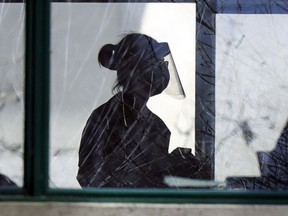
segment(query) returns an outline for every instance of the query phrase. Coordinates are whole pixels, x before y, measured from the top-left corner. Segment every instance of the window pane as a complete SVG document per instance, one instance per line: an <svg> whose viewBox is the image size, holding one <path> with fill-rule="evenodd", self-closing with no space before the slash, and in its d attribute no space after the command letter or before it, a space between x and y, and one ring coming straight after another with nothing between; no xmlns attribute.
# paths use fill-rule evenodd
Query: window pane
<svg viewBox="0 0 288 216"><path fill-rule="evenodd" d="M288 29L285 21L288 15L268 14L216 14L204 12L203 17L211 17L198 24L199 30L195 33L196 15L196 8L194 3L169 4L129 3L53 3L52 12L52 50L51 123L50 186L79 188L84 187L147 188L193 188L263 190L285 190L288 186L288 126L287 105L286 100L288 93L286 66L286 37ZM169 80L162 69L161 79L157 82L159 68L167 67L169 73ZM197 52L197 76L195 76L195 48ZM238 8L231 3L227 10ZM263 4L254 6L255 13ZM218 10L225 10L225 4ZM210 5L209 10L213 10L214 6Z"/></svg>
<svg viewBox="0 0 288 216"><path fill-rule="evenodd" d="M0 120L0 182L0 187L17 186L23 186L23 157L24 105L23 89L24 71L24 25L25 9L23 3L0 3L0 45L1 49L0 54Z"/></svg>
<svg viewBox="0 0 288 216"><path fill-rule="evenodd" d="M284 190L288 188L288 111L287 99L288 95L287 51L288 43L287 38L288 26L286 22L288 16L276 14L240 14L217 14L216 19L216 131L215 145L216 151L215 176L216 180L223 181L228 178L227 187L255 190L263 189Z"/></svg>
<svg viewBox="0 0 288 216"><path fill-rule="evenodd" d="M50 186L79 188L92 187L141 188L190 188L264 190L285 190L288 186L288 126L287 105L286 100L288 93L286 66L287 44L285 36L288 30L285 20L287 15L266 14L212 14L204 11L203 17L211 17L198 24L199 30L195 32L196 16L196 8L194 3L169 4L127 3L52 3L51 116ZM197 52L197 75L195 78L195 48ZM169 79L163 73L165 66L169 72ZM159 68L163 68L161 78L157 81L158 77ZM225 10L225 3L219 10ZM213 11L213 4L208 8ZM231 3L229 10L234 8Z"/></svg>
<svg viewBox="0 0 288 216"><path fill-rule="evenodd" d="M196 7L194 3L168 4L134 3L53 3L52 8L51 111L50 187L72 187L77 188L89 186L96 187L138 187L181 187L182 178L188 178L188 186L201 187L207 183L197 181L210 179L210 170L200 158L196 157L195 134L195 43ZM114 44L116 59L113 66L108 66L109 61L105 60L108 45L103 51L98 63L98 53L105 44ZM117 77L121 86L113 91ZM133 77L134 71L142 71ZM168 79L165 67L169 70ZM123 66L114 69L117 64ZM123 47L130 47L127 52ZM99 108L103 103L105 107ZM89 118L95 108L94 114ZM136 35L131 33L142 33Z"/></svg>

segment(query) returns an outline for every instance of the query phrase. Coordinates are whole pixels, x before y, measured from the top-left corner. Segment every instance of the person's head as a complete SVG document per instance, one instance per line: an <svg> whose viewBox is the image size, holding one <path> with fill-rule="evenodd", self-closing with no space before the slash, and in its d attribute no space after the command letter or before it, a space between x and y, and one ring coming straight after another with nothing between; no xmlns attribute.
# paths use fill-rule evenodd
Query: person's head
<svg viewBox="0 0 288 216"><path fill-rule="evenodd" d="M126 35L117 45L108 44L104 45L100 50L98 57L98 60L101 65L109 69L117 71L117 78L118 84L114 87L118 90L140 92L145 94L149 94L149 96L155 95L160 93L167 87L169 80L169 72L167 66L167 62L164 62L164 57L170 53L169 47L167 43L159 43L154 39L146 35L133 33Z"/></svg>

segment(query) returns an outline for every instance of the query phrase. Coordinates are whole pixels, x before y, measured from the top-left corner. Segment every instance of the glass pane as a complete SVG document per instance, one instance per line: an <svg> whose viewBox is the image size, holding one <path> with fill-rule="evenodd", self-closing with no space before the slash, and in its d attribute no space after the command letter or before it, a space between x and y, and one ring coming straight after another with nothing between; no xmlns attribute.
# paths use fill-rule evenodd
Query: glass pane
<svg viewBox="0 0 288 216"><path fill-rule="evenodd" d="M170 4L162 3L52 3L51 96L51 120L50 187L93 187L140 188L154 187L165 188L179 186L178 181L188 178L188 184L196 187L204 185L198 179L207 179L210 171L196 155L195 136L195 45L196 5L192 3ZM119 85L115 87L117 79Z"/></svg>
<svg viewBox="0 0 288 216"><path fill-rule="evenodd" d="M23 90L24 70L24 28L25 8L23 3L0 3L0 45L1 49L0 54L0 120L0 182L0 187L21 186L23 185L23 151L24 111L24 94Z"/></svg>
<svg viewBox="0 0 288 216"><path fill-rule="evenodd" d="M287 15L269 14L285 10L287 5L280 4L248 3L237 1L211 3L199 1L197 15L195 3L168 4L162 3L52 3L51 120L50 187L84 188L88 187L139 188L191 188L231 190L286 190L288 186L288 123L287 105L288 85L286 37L288 28L285 22ZM234 14L217 14L217 9L220 13L227 11ZM246 12L251 14L235 14Z"/></svg>
<svg viewBox="0 0 288 216"><path fill-rule="evenodd" d="M221 181L227 180L227 187L231 188L255 190L286 190L288 186L288 102L288 74L287 69L288 43L287 39L288 27L287 23L288 15L272 14L217 14L216 19L216 125L215 151L215 179Z"/></svg>

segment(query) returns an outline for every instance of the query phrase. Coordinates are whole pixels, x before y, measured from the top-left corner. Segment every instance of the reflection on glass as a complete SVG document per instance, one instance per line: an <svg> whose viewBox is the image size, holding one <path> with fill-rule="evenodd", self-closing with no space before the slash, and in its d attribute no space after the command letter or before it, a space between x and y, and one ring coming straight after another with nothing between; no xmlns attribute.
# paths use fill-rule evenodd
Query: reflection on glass
<svg viewBox="0 0 288 216"><path fill-rule="evenodd" d="M25 11L24 4L20 3L15 4L9 3L0 3L0 48L1 46L0 56L0 123L0 187L23 186L23 153L24 109L23 94L24 64L24 13Z"/></svg>
<svg viewBox="0 0 288 216"><path fill-rule="evenodd" d="M99 53L98 59L100 64L108 69L117 71L117 82L115 88L117 92L111 99L93 111L84 129L79 152L79 170L77 178L82 187L115 187L119 188L128 187L138 188L149 187L155 187L159 188L168 187L165 181L166 176L188 177L193 179L201 177L196 174L201 164L191 153L190 149L178 148L171 153L168 153L170 133L169 129L162 120L148 109L147 102L150 97L162 93L167 87L171 81L174 82L177 80L171 80L168 68L168 64L174 64L174 62L164 61L164 58L171 53L167 43L160 43L146 34L127 34L117 45L108 44L102 47ZM179 92L178 87L173 90Z"/></svg>
<svg viewBox="0 0 288 216"><path fill-rule="evenodd" d="M232 15L223 14L217 15L216 48L216 128L216 160L215 164L216 174L216 179L221 180L228 178L227 187L258 190L263 189L282 190L288 188L288 105L287 101L288 93L288 76L287 69L288 45L287 36L288 28L286 23L287 15Z"/></svg>
<svg viewBox="0 0 288 216"><path fill-rule="evenodd" d="M104 119L103 115L109 115L110 121L109 128L114 131L118 128L118 133L120 137L124 136L125 125L131 124L131 114L133 118L137 115L130 110L125 101L125 119L121 110L121 103L116 103L117 99L122 99L121 94L123 87L119 88L120 92L113 92L116 80L119 82L119 70L115 71L108 69L109 60L100 66L98 60L98 54L104 44L112 44L116 45L127 35L134 33L149 35L150 41L158 41L155 45L163 43L166 53L160 55L162 59L156 65L150 64L148 68L166 67L167 62L171 82L168 86L169 90L162 92L167 80L167 74L160 79L164 82L152 94L148 101L146 90L143 102L148 104L143 111L145 116L150 115L154 120L144 120L149 125L154 121L156 126L161 128L153 131L152 141L147 141L148 137L144 135L146 148L142 144L141 150L135 148L134 159L138 153L137 164L132 164L135 168L135 173L141 171L141 164L147 172L149 165L153 171L149 175L155 175L155 179L148 183L147 177L143 177L139 184L128 185L128 178L122 183L113 183L112 187L164 187L177 185L173 179L165 178L169 182L164 183L163 175L157 174L153 162L160 155L176 154L180 157L180 149L183 150L182 161L185 154L194 162L189 163L189 167L177 176L188 176L206 179L198 174L199 161L195 157L195 130L194 126L195 102L195 62L195 3L176 4L128 3L83 3L79 4L61 3L52 3L51 77L51 122L50 187L68 187L81 188L76 178L78 171L78 164L80 164L78 179L83 179L83 171L91 183L83 183L83 186L104 186L105 182L99 183L102 177L94 174L98 171L102 171L101 175L111 175L110 168L116 164L120 167L120 157L128 157L128 152L132 153L131 147L121 148L114 143L120 140L117 136L113 138L108 137L106 141L110 140L109 146L103 150L104 145L98 145L100 151L96 151L97 145L96 141L104 130L100 128L97 133L91 135L94 143L89 143L87 127L90 131L90 124L84 129L88 118L97 107L106 106L105 111L100 115L100 108L96 111L100 116L92 116L93 121L97 118ZM138 81L133 84L140 88L141 80L146 80L146 89L150 86L152 77L147 77L139 72ZM128 76L138 64L132 64L128 61L126 67L122 72ZM166 169L166 177L173 177L167 173L171 164L167 160L167 164L159 164L158 174L161 169ZM109 160L103 168L93 168L99 161ZM111 156L116 159L109 158L101 159L97 156L114 152ZM117 118L108 113L111 107L117 110ZM160 143L161 148L151 147L153 142ZM125 120L121 126L114 125L119 120ZM80 145L83 129L84 135L81 146ZM142 136L138 135L136 139L138 143ZM122 56L116 56L121 60L125 53L123 51ZM91 178L98 178L93 184ZM131 51L130 58L136 52ZM140 134L144 133L144 129L140 132L136 132ZM140 60L138 53L135 58ZM148 69L142 68L143 73ZM133 107L132 99L129 104ZM105 51L109 52L109 45ZM127 77L125 82L131 81ZM138 177L142 174L137 174L134 178ZM114 167L114 173L118 169ZM119 169L118 174L123 171ZM174 11L178 11L177 16ZM161 133L165 134L161 138ZM80 149L80 159L78 154ZM154 148L155 152L150 148ZM205 167L205 163L201 168Z"/></svg>
<svg viewBox="0 0 288 216"><path fill-rule="evenodd" d="M84 4L52 3L52 33L51 140L50 187L139 187L159 187L231 189L266 190L285 190L288 186L288 149L287 64L286 15L251 15L216 14L216 36L210 19L204 21L200 26L208 30L198 41L198 59L205 71L197 71L198 89L202 89L208 97L203 96L202 92L195 92L195 23L195 4L108 3L104 4L94 3ZM202 128L196 128L199 143L195 143L195 93L197 97L197 106L202 113L196 113L196 118L201 121ZM144 36L149 43L144 50L153 50L154 54L149 55L137 46ZM170 50L159 57L157 53L162 41ZM214 48L208 41L215 36L216 42L216 56L215 63L211 53ZM215 153L215 163L209 158L204 157L211 152ZM170 86L177 87L178 93L172 95ZM160 79L159 73L151 75L152 70L164 72ZM167 86L167 65L170 81ZM213 89L206 89L207 85L213 85ZM208 136L214 140L204 140ZM203 111L208 115L203 118Z"/></svg>

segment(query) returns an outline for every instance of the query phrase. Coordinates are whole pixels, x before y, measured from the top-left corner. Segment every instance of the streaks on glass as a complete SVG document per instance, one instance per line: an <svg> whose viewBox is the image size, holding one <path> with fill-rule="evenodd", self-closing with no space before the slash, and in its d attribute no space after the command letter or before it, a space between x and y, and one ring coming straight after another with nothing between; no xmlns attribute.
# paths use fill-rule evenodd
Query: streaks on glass
<svg viewBox="0 0 288 216"><path fill-rule="evenodd" d="M227 179L228 188L235 189L258 190L270 190L279 191L288 189L288 156L287 158L288 150L288 123L282 133L278 141L276 147L272 151L268 152L258 152L257 154L260 167L261 177L231 177Z"/></svg>
<svg viewBox="0 0 288 216"><path fill-rule="evenodd" d="M0 45L1 49L0 54L0 156L0 186L6 187L13 186L22 186L23 172L23 139L24 113L23 90L24 68L24 4L19 3L15 4L5 3L0 3Z"/></svg>
<svg viewBox="0 0 288 216"><path fill-rule="evenodd" d="M149 110L146 104L150 97L161 93L170 83L178 81L169 79L169 75L168 64L174 64L171 61L166 63L163 60L166 56L171 54L168 43L159 43L154 39L145 34L127 34L117 45L108 44L104 45L100 50L98 57L100 64L108 69L117 71L117 80L116 89L118 92L107 102L93 111L84 129L79 152L79 170L77 178L82 187L147 188L164 188L169 186L164 183L165 176L173 176L184 177L194 179L201 179L198 171L201 167L201 161L191 154L191 149L178 148L168 154L170 132L164 122L156 115Z"/></svg>
<svg viewBox="0 0 288 216"><path fill-rule="evenodd" d="M173 58L178 46L165 39L159 28L165 25L165 20L159 25L147 15L147 7L139 7L140 1L132 1L139 3L118 4L116 9L109 3L104 10L95 3L73 5L68 3L52 4L52 48L51 137L50 186L55 187L80 187L75 177L78 171L78 147L80 151L78 179L82 187L168 187L263 190L287 190L287 107L285 103L288 89L286 82L287 78L287 44L285 36L287 32L285 22L288 2L280 1L248 1L240 0L224 1L205 0L196 2L196 66L195 82L187 83L188 78L183 79L182 66L191 62L189 58L181 63L179 69L179 56L174 58L186 95L197 95L190 102L193 115L185 114L188 109L181 111L180 121L174 128L180 134L187 135L183 142L195 141L195 154L182 147L172 148L171 158L190 158L192 164L184 160L177 175L173 176L173 163L167 155L167 146L159 148L147 144L148 138L154 144L162 139L162 143L167 143L167 137L172 137L171 127L160 114L155 112L152 108L135 111L134 97L121 94L123 86L117 90L121 91L113 94L112 89L117 78L116 71L109 71L109 67L114 68L124 57L116 58L116 51L111 44L117 44L125 35L137 32L144 33L160 41L168 42ZM167 125L162 127L162 137L153 129L153 140L146 133L152 128L153 120L143 120L149 128L131 127L135 116L141 119L138 115L142 111L156 121L154 127L159 126L159 118ZM110 44L104 53L114 56L117 61L107 61L101 69L97 60L98 53L103 44ZM154 24L154 33L147 34L143 17ZM121 140L120 137L126 137L127 145L115 146L112 141ZM98 139L105 134L109 137L109 142L104 143ZM85 128L87 118L95 108L103 109L107 111L94 111ZM160 103L163 109L168 110L177 107ZM102 124L102 129L95 128L91 122ZM107 113L119 113L110 119ZM146 78L146 85L151 87L151 80ZM79 145L83 129L83 144ZM183 30L177 29L178 39ZM187 44L186 57L190 56ZM157 66L165 66L162 60ZM154 152L155 161L149 154ZM129 57L126 65L131 66ZM166 84L163 74L162 85ZM282 16L270 13L282 13ZM196 91L189 92L195 86ZM138 87L145 87L136 82ZM191 27L195 21L191 19ZM182 23L190 22L184 19ZM94 145L96 139L99 145ZM157 172L156 166L161 166ZM170 164L163 167L163 163ZM138 78L144 79L144 75ZM121 128L119 121L123 123ZM62 178L64 172L66 178Z"/></svg>
<svg viewBox="0 0 288 216"><path fill-rule="evenodd" d="M52 3L52 54L51 58L52 68L51 73L52 77L51 100L51 137L50 186L55 187L80 187L76 180L78 159L78 151L82 132L88 117L94 109L106 103L110 98L114 101L122 95L112 92L116 77L116 71L110 70L104 67L100 67L97 60L98 52L104 44L117 44L125 35L135 32L145 33L163 43L163 49L157 50L158 57L165 54L166 57L173 55L168 62L168 66L171 79L173 62L170 60L174 59L178 74L174 73L174 78L180 77L186 97L181 99L169 96L168 92L163 92L161 100L157 98L160 94L153 96L156 106L152 107L150 98L148 108L152 114L159 117L164 122L175 139L169 147L171 158L168 157L167 143L163 141L163 147L161 151L166 152L167 161L188 154L187 158L191 157L194 162L189 165L194 171L190 171L189 176L197 176L197 179L211 179L210 168L205 161L199 165L199 161L191 153L195 142L194 110L195 98L194 56L195 42L195 5L190 3L176 4L120 3L102 4L92 3L86 4ZM123 113L119 111L119 119L123 117L124 125L129 125L131 120L129 109ZM148 68L166 67L168 59L163 58L154 66L150 64ZM143 150L136 161L140 164L144 156L149 159L148 151ZM152 81L143 73L137 78L146 80L147 84ZM116 146L114 152L119 151L119 157L124 155L121 146ZM162 86L166 81L167 75L163 72ZM141 88L137 79L133 79L133 84ZM110 52L107 45L106 53L113 53L116 57L116 50ZM177 117L167 124L166 119L170 120L172 115ZM189 148L191 151L180 151L179 148ZM60 163L64 160L69 160L70 164ZM149 86L150 91L156 86L147 85L145 89ZM172 29L167 26L167 22L175 27ZM150 166L155 170L147 160L146 169ZM187 177L188 169L181 174ZM170 54L165 53L169 44ZM80 163L86 163L81 155ZM171 161L165 167L169 171ZM109 128L117 127L110 123ZM65 172L67 178L61 178ZM136 54L131 52L131 60L134 55ZM176 17L175 11L180 11ZM114 108L120 107L118 103ZM158 76L153 76L154 81ZM158 87L156 92L161 92ZM152 123L146 120L146 124ZM196 173L194 167L198 167ZM130 187L136 187L136 183ZM163 16L159 17L160 11ZM126 76L130 75L127 70ZM128 103L131 107L135 105ZM141 169L136 167L135 171ZM184 33L180 35L176 32ZM159 136L163 132L159 131ZM118 90L122 90L121 86Z"/></svg>
<svg viewBox="0 0 288 216"><path fill-rule="evenodd" d="M281 14L216 14L216 21L217 26L216 35L216 89L216 117L215 158L216 179L227 179L227 187L250 190L284 190L288 188L287 146L287 135L288 107L286 102L288 93L287 78L287 50L288 44L285 36L288 30L286 23L287 15Z"/></svg>
<svg viewBox="0 0 288 216"><path fill-rule="evenodd" d="M196 28L196 113L195 119L196 147L196 156L201 159L203 164L206 168L201 170L203 176L207 176L208 179L213 180L214 178L214 158L215 152L214 148L215 128L215 55L215 1L206 0L208 1L197 1Z"/></svg>
<svg viewBox="0 0 288 216"><path fill-rule="evenodd" d="M217 2L217 7L216 9L217 13L224 13L229 14L227 13L236 14L286 14L288 11L288 2L286 1L280 0L252 0L248 1L244 0L216 0Z"/></svg>

